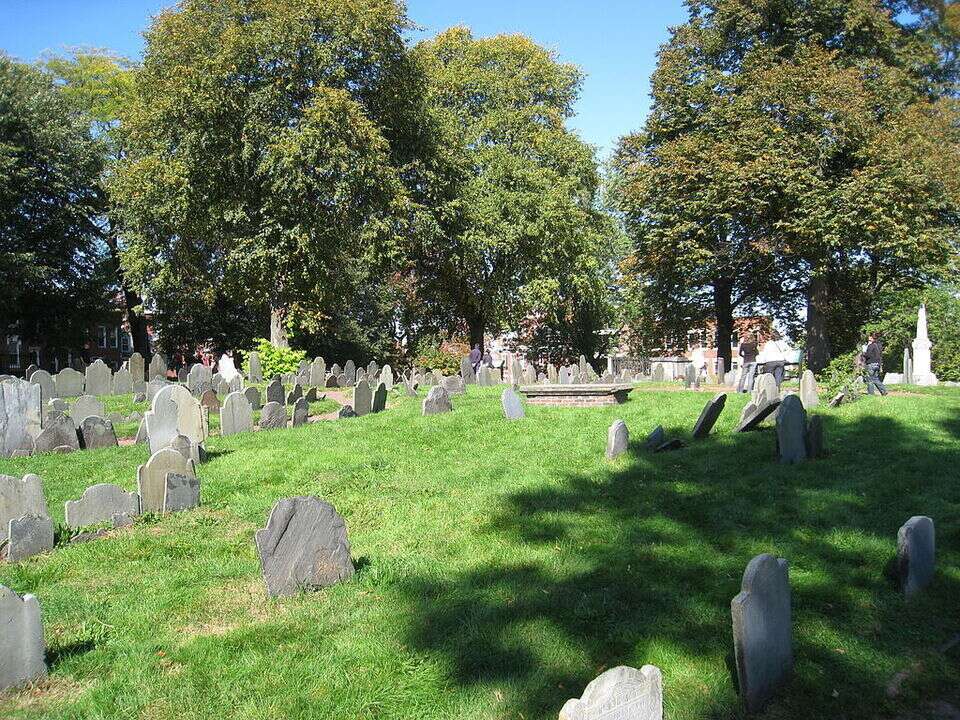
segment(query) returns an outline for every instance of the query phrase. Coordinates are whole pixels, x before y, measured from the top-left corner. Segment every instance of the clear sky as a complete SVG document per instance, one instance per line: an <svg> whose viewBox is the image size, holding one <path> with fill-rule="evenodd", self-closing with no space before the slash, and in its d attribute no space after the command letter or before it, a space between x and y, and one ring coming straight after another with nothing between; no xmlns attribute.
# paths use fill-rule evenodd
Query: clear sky
<svg viewBox="0 0 960 720"><path fill-rule="evenodd" d="M599 147L604 156L620 136L641 126L649 106L649 77L655 65L657 48L668 38L668 27L683 22L686 13L680 0L408 0L408 15L423 29L411 39L432 35L452 25L465 24L479 37L505 32L522 32L556 52L561 60L579 65L587 75L577 115L572 124L587 141ZM173 0L0 0L0 49L21 60L32 61L45 51L77 46L108 48L128 57L139 58L143 47L142 32L159 9L175 4Z"/></svg>

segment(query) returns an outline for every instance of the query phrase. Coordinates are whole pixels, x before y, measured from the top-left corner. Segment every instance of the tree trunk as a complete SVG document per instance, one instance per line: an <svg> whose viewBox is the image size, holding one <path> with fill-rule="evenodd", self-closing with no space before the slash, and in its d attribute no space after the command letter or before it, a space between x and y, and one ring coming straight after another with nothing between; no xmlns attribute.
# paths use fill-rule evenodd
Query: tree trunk
<svg viewBox="0 0 960 720"><path fill-rule="evenodd" d="M123 290L126 309L127 321L129 325L133 344L133 350L139 353L145 358L151 355L146 318L141 314L137 313L134 308L142 305L142 299L139 294L132 290L124 287Z"/></svg>
<svg viewBox="0 0 960 720"><path fill-rule="evenodd" d="M468 319L470 342L471 349L475 346L479 347L482 353L484 349L485 322L482 318L476 317Z"/></svg>
<svg viewBox="0 0 960 720"><path fill-rule="evenodd" d="M731 344L734 325L733 318L732 294L734 283L733 278L721 277L713 281L714 308L716 317L716 337L717 357L723 359L725 373L732 368L732 355ZM724 382L721 377L720 382Z"/></svg>
<svg viewBox="0 0 960 720"><path fill-rule="evenodd" d="M277 307L271 307L270 322L270 340L271 344L278 348L289 348L289 342L285 325L285 309Z"/></svg>
<svg viewBox="0 0 960 720"><path fill-rule="evenodd" d="M806 348L807 367L814 372L820 372L829 364L831 357L831 350L826 331L826 312L829 299L829 289L826 281L822 274L815 272L810 279L807 289Z"/></svg>

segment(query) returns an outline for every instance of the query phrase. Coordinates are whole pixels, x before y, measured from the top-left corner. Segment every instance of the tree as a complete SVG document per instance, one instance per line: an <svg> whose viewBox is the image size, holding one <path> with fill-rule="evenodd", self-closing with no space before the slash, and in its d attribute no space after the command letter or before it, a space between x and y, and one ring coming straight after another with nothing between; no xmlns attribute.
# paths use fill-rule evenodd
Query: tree
<svg viewBox="0 0 960 720"><path fill-rule="evenodd" d="M176 11L161 12L148 32L144 64L137 73L135 96L121 117L125 154L111 188L129 245L123 254L124 267L157 306L160 322L187 296L208 310L218 297L269 310L271 341L286 347L288 330L298 324L313 331L353 296L358 278L370 273L372 260L390 255L396 240L417 217L403 182L414 174L417 124L410 110L415 93L401 33L408 25L401 7L392 0L333 3L323 0L185 0Z"/></svg>
<svg viewBox="0 0 960 720"><path fill-rule="evenodd" d="M636 267L648 277L647 285L680 288L663 294L697 297L712 291L720 354L729 352L725 329L738 302L770 308L789 322L799 302L807 306L805 337L810 367L821 369L830 358L830 327L859 328L866 316L848 316L851 310L870 306L869 298L886 285L921 281L941 271L954 255L960 202L954 172L958 149L955 108L942 99L954 85L947 61L949 44L939 12L927 3L821 0L798 4L781 0L760 4L738 0L687 1L690 17L662 50L654 80L654 107L643 133L622 139L616 155L612 201L623 214L638 256ZM844 322L830 316L845 293Z"/></svg>
<svg viewBox="0 0 960 720"><path fill-rule="evenodd" d="M0 328L19 333L23 338L55 347L79 347L85 339L90 323L100 318L107 307L101 267L103 257L94 220L98 211L96 187L103 166L101 142L92 136L86 119L67 102L50 79L37 69L0 55Z"/></svg>
<svg viewBox="0 0 960 720"><path fill-rule="evenodd" d="M575 317L605 321L604 312L585 313L576 304L586 291L595 306L594 288L604 285L616 254L616 237L608 217L597 209L598 173L593 151L565 126L581 88L581 73L573 66L559 63L551 53L519 34L475 39L467 28L454 28L416 46L412 55L426 78L426 98L429 126L438 139L431 167L434 189L429 199L436 221L430 231L414 235L409 269L425 307L467 326L471 345L483 346L485 331L514 326L529 314L561 328ZM584 349L592 349L593 329L576 332Z"/></svg>

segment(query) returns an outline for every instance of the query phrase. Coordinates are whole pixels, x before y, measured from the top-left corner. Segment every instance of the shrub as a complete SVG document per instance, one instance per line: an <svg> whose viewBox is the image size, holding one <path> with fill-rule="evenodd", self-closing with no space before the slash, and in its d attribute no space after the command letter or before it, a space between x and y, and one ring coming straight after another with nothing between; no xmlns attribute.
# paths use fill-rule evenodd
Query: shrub
<svg viewBox="0 0 960 720"><path fill-rule="evenodd" d="M438 370L447 375L453 375L459 373L461 359L468 353L463 350L463 344L447 342L439 338L425 341L421 346L420 351L415 361L416 366L431 370Z"/></svg>
<svg viewBox="0 0 960 720"><path fill-rule="evenodd" d="M852 402L862 397L864 385L862 371L857 365L858 351L854 351L834 358L828 366L820 374L817 379L821 393L825 393L830 399L842 391L845 395L845 402Z"/></svg>
<svg viewBox="0 0 960 720"><path fill-rule="evenodd" d="M258 351L263 377L267 380L286 373L295 373L299 368L300 363L307 358L305 351L275 347L269 340L261 338L256 340L254 350ZM243 364L244 373L249 376L249 353L245 353Z"/></svg>

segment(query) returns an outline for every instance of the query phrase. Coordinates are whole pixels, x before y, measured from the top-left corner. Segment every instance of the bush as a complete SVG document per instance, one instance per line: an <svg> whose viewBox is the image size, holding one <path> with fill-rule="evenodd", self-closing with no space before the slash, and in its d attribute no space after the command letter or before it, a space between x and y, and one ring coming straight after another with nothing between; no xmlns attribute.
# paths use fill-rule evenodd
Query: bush
<svg viewBox="0 0 960 720"><path fill-rule="evenodd" d="M273 345L269 340L261 338L256 340L255 349L259 355L263 377L268 380L286 373L295 373L299 368L300 363L306 359L306 353L301 350L295 350L287 348L279 348ZM249 353L245 353L243 365L244 373L249 377Z"/></svg>
<svg viewBox="0 0 960 720"><path fill-rule="evenodd" d="M828 366L820 374L817 379L820 392L831 398L841 392L845 393L845 402L852 402L862 397L864 385L862 371L857 364L859 351L855 351L834 358Z"/></svg>
<svg viewBox="0 0 960 720"><path fill-rule="evenodd" d="M424 342L415 361L416 366L431 370L438 370L447 375L454 375L459 373L461 360L468 352L463 344L444 341L438 337Z"/></svg>

